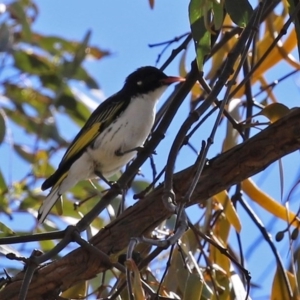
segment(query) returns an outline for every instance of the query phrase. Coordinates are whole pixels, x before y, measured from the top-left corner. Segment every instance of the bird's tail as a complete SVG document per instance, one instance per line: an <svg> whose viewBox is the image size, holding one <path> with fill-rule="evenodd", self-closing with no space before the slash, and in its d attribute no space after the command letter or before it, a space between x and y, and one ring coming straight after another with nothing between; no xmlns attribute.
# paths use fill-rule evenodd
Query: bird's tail
<svg viewBox="0 0 300 300"><path fill-rule="evenodd" d="M56 186L54 186L51 190L49 194L43 202L38 212L38 216L37 218L40 224L44 222L45 219L56 202L61 196L62 195L60 192L60 185Z"/></svg>

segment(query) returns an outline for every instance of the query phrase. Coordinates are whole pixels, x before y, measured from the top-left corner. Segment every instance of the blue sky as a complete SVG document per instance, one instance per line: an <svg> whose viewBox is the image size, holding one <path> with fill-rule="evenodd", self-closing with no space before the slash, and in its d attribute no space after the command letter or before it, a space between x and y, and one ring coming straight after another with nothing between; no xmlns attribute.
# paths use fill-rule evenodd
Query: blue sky
<svg viewBox="0 0 300 300"><path fill-rule="evenodd" d="M50 1L36 1L39 8L39 15L33 27L38 32L51 35L58 35L69 39L82 40L88 30L92 30L91 44L110 51L112 55L99 61L91 61L86 63L88 70L100 85L106 98L121 88L126 76L138 67L145 65L154 65L158 55L162 48L149 48L148 44L166 41L189 31L188 10L188 1L179 0L175 1L160 0L155 2L154 10L150 10L149 3L145 0L115 1L89 1L67 0L61 1L54 0ZM189 96L185 102L182 109L173 122L172 129L168 131L166 138L158 149L159 155L157 159L158 164L165 162L171 142L174 136L188 112L189 104ZM255 176L256 180L262 182L262 187L276 199L280 201L280 194L278 170L278 164L274 164L262 175ZM276 88L276 93L279 101L283 101L290 107L299 106L299 100L293 100L299 97L299 90L295 82L298 77L293 77L281 87ZM267 246L259 247L259 253L253 253L248 267L255 278L260 274L263 264L267 267L271 254ZM294 160L299 160L299 153L295 153L289 158L284 158L283 161L286 179L285 190L285 196L297 176L297 170L291 168ZM243 219L242 240L246 247L252 244L258 232L254 230L246 215L242 213ZM194 159L190 150L186 149L182 153L181 158L176 165L176 169L180 170L191 164ZM225 129L221 128L218 132L213 146L209 154L210 159L220 152ZM290 70L284 62L278 66L268 75L267 79L276 79ZM168 75L178 75L179 69L179 57L165 70ZM203 128L198 136L199 140L208 138L213 118ZM264 286L270 286L273 277L274 265L269 274L258 282ZM64 129L64 136L70 141L78 131L76 127L66 132L61 120L61 129ZM261 209L254 205L256 211L266 222L270 219ZM272 224L269 228L272 234L283 228L282 222L280 227ZM190 47L187 62L187 69L194 54L192 47ZM268 290L263 289L253 293L259 296L269 294ZM172 46L163 56L158 66L162 64L171 52ZM1 152L8 156L9 151L8 147L2 147ZM288 249L284 248L282 252L285 259L288 255ZM21 169L26 173L26 165L20 161ZM143 170L146 174L150 174L147 165ZM6 164L5 171L9 170L10 166ZM17 173L13 172L13 180ZM57 157L57 164L61 158ZM190 213L193 209L188 209Z"/></svg>

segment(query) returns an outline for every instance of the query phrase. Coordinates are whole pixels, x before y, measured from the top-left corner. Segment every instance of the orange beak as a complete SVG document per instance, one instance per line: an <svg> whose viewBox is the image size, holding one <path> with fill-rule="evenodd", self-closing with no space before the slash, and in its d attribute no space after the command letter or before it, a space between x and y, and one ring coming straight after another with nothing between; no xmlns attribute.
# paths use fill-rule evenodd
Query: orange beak
<svg viewBox="0 0 300 300"><path fill-rule="evenodd" d="M177 82L184 82L185 80L185 78L179 77L169 76L166 78L161 80L162 83L165 84L171 84Z"/></svg>

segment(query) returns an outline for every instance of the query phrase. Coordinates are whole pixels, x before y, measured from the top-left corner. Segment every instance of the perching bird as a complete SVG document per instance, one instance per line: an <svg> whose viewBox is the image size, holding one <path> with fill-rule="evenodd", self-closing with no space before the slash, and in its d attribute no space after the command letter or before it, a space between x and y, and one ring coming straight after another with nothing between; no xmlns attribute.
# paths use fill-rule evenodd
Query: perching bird
<svg viewBox="0 0 300 300"><path fill-rule="evenodd" d="M58 169L41 185L42 191L51 188L51 190L41 206L38 213L38 219L41 224L44 221L51 209L62 194L71 188L79 181L92 178L99 177L103 179L111 177L132 159L137 154L137 149L143 145L151 130L155 118L156 108L156 104L163 93L170 84L176 82L185 80L180 77L174 77L168 76L158 69L150 66L146 66L138 69L128 76L122 89L102 103L98 107L91 115L83 127L76 136L68 148L60 163Z"/></svg>

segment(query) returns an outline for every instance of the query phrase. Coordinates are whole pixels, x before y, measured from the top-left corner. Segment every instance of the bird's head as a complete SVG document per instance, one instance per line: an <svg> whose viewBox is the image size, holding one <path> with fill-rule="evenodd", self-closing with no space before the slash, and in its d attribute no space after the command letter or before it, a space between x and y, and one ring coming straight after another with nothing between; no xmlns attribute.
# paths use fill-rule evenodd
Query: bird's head
<svg viewBox="0 0 300 300"><path fill-rule="evenodd" d="M154 67L150 66L145 66L147 67L142 67L138 69L129 75L126 79L123 89L130 90L132 94L138 95L152 93L152 92L157 93L159 97L169 85L176 82L180 82L186 80L180 77L168 76L160 70Z"/></svg>

